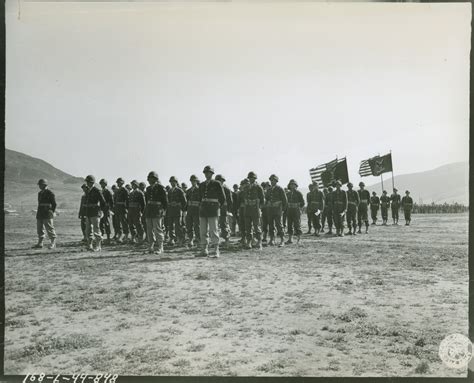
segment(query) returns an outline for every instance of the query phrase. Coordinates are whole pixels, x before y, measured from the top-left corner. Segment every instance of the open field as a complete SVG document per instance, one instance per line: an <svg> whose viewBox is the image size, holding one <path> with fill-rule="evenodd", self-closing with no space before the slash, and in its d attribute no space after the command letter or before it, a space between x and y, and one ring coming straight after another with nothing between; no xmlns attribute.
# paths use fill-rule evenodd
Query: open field
<svg viewBox="0 0 474 383"><path fill-rule="evenodd" d="M134 375L415 376L466 376L466 370L453 370L444 366L438 356L438 344L447 334L468 332L468 215L414 215L412 226L371 226L369 235L341 238L324 236L320 238L304 235L299 246L293 245L281 249L265 247L262 252L239 250L235 237L229 249L224 249L218 260L194 258L192 252L182 248L170 249L162 256L144 254L142 250L129 245L109 246L101 254L85 252L78 242L81 238L78 220L71 214L57 217L58 249L37 251L29 248L36 241L34 216L5 217L6 281L5 374L22 374L38 372L75 373L113 373Z"/></svg>

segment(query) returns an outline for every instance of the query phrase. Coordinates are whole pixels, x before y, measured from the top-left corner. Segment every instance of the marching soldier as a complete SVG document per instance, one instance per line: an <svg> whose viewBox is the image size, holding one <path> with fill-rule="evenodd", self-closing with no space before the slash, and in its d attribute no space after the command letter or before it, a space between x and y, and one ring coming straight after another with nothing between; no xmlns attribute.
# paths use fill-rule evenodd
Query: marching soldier
<svg viewBox="0 0 474 383"><path fill-rule="evenodd" d="M114 230L114 235L113 240L117 240L119 236L120 228L120 223L118 219L118 215L116 213L116 208L117 192L118 188L115 184L110 188L112 189L113 209L111 210L112 214L112 223Z"/></svg>
<svg viewBox="0 0 474 383"><path fill-rule="evenodd" d="M233 205L232 212L231 225L230 223L231 232L231 236L236 236L236 229L238 222L239 217L238 214L238 210L239 210L237 197L239 188L240 187L236 184L233 185L232 197Z"/></svg>
<svg viewBox="0 0 474 383"><path fill-rule="evenodd" d="M390 198L391 202L391 208L393 223L393 225L398 225L399 213L401 198L401 196L396 192L399 191L395 188L394 187L393 192L393 193Z"/></svg>
<svg viewBox="0 0 474 383"><path fill-rule="evenodd" d="M348 205L346 215L349 232L346 234L352 235L356 235L357 219L357 215L358 207L360 202L359 199L359 195L353 188L353 184L349 182L347 186L348 186L348 191L346 192Z"/></svg>
<svg viewBox="0 0 474 383"><path fill-rule="evenodd" d="M168 207L166 215L167 215L169 228L169 245L173 246L177 242L181 245L183 245L185 240L182 229L181 224L181 219L182 213L186 208L186 199L185 194L182 189L178 187L178 181L173 175L169 180L171 187L168 193Z"/></svg>
<svg viewBox="0 0 474 383"><path fill-rule="evenodd" d="M301 227L301 210L305 204L304 198L301 192L297 189L298 185L295 180L291 179L288 184L289 192L288 194L287 215L288 232L289 238L286 244L292 244L293 235L296 235L297 240L297 244L299 243L301 234L302 234Z"/></svg>
<svg viewBox="0 0 474 383"><path fill-rule="evenodd" d="M260 223L261 215L261 208L265 203L263 188L256 182L257 176L252 170L248 175L249 184L245 193L245 208L244 213L245 217L246 237L246 248L251 249L254 242L254 236L257 240L256 246L260 251L262 248L261 234L262 234Z"/></svg>
<svg viewBox="0 0 474 383"><path fill-rule="evenodd" d="M215 176L215 180L221 183L226 198L226 202L222 206L220 211L219 224L221 232L221 237L225 240L225 244L229 244L230 228L227 217L227 213L231 211L233 205L232 194L231 190L223 183L227 180L221 175L219 174Z"/></svg>
<svg viewBox="0 0 474 383"><path fill-rule="evenodd" d="M55 194L47 186L48 182L44 179L39 179L38 184L40 190L38 194L38 206L36 215L37 225L38 243L32 248L42 248L45 236L44 227L51 242L48 249L56 249L56 240L57 236L55 231L53 219L55 214L56 206Z"/></svg>
<svg viewBox="0 0 474 383"><path fill-rule="evenodd" d="M116 182L117 186L117 195L115 205L115 213L117 216L117 223L119 231L117 237L117 242L121 243L124 241L128 240L129 231L128 222L128 198L129 194L128 190L123 186L125 181L121 178L118 178ZM121 237L123 232L124 238Z"/></svg>
<svg viewBox="0 0 474 383"><path fill-rule="evenodd" d="M261 185L263 189L264 193L264 203L261 210L262 212L262 243L266 243L267 241L267 237L269 230L269 214L268 210L269 210L267 194L270 187L270 183L264 182L262 182Z"/></svg>
<svg viewBox="0 0 474 383"><path fill-rule="evenodd" d="M325 200L325 215L327 219L328 228L328 232L326 232L326 235L332 235L333 233L332 229L333 227L333 190L332 186L329 186L328 189ZM324 223L323 221L323 225L324 227Z"/></svg>
<svg viewBox="0 0 474 383"><path fill-rule="evenodd" d="M370 195L369 191L365 189L365 185L362 181L359 184L360 189L358 191L359 198L358 217L358 233L361 234L362 221L364 221L366 230L365 233L368 233L369 224L368 217L368 208L370 200Z"/></svg>
<svg viewBox="0 0 474 383"><path fill-rule="evenodd" d="M100 229L100 221L106 208L106 202L101 190L95 185L95 177L89 174L85 179L88 189L86 196L85 208L86 212L86 233L88 240L88 251L101 251L102 235Z"/></svg>
<svg viewBox="0 0 474 383"><path fill-rule="evenodd" d="M104 179L100 179L99 183L102 189L102 193L106 203L102 218L100 220L100 228L102 236L105 234L107 237L107 244L111 243L110 242L111 231L110 224L110 212L114 207L114 203L112 193L108 190L107 185L107 181Z"/></svg>
<svg viewBox="0 0 474 383"><path fill-rule="evenodd" d="M146 217L144 213L144 211L141 217L141 222L145 235L145 241L147 241L147 234L146 221ZM139 184L139 188L143 193L145 197L146 189L146 183L144 182L140 182ZM145 199L145 205L146 203L146 197Z"/></svg>
<svg viewBox="0 0 474 383"><path fill-rule="evenodd" d="M221 206L226 202L224 190L219 182L213 179L214 169L207 165L203 170L206 180L199 185L200 205L200 209L199 213L200 219L200 224L201 256L208 256L212 258L216 258L219 257L219 244L218 221ZM210 235L211 248L214 248L214 252L209 253L209 237Z"/></svg>
<svg viewBox="0 0 474 383"><path fill-rule="evenodd" d="M166 192L164 188L159 182L158 174L152 170L147 176L150 186L147 187L145 194L146 200L146 206L145 210L147 233L147 238L149 246L147 251L152 254L154 253L154 246L156 242L158 246L157 254L163 253L164 232L163 223L164 212L167 208L168 204Z"/></svg>
<svg viewBox="0 0 474 383"><path fill-rule="evenodd" d="M321 226L320 221L321 215L325 208L324 203L324 194L320 191L317 182L311 185L310 192L307 197L308 203L307 210L308 214L308 218L312 221L313 226L315 230L315 236L319 237L320 235Z"/></svg>
<svg viewBox="0 0 474 383"><path fill-rule="evenodd" d="M272 174L269 179L270 179L271 185L267 193L266 198L268 206L268 216L269 224L270 240L269 245L274 246L275 230L276 226L276 233L280 240L279 247L282 247L284 244L284 233L282 225L282 215L283 211L287 209L287 203L288 203L286 194L283 188L277 184L279 180L278 176Z"/></svg>
<svg viewBox="0 0 474 383"><path fill-rule="evenodd" d="M407 189L406 191L406 195L402 198L401 203L402 207L404 211L404 217L406 222L406 226L410 225L411 221L411 214L413 207L413 200L411 196L410 198L410 193Z"/></svg>
<svg viewBox="0 0 474 383"><path fill-rule="evenodd" d="M186 217L186 221L188 240L188 245L191 249L195 243L199 245L200 239L199 214L200 199L199 188L199 181L196 175L191 175L190 179L191 187L186 191L187 209Z"/></svg>
<svg viewBox="0 0 474 383"><path fill-rule="evenodd" d="M342 237L344 236L344 215L346 214L348 202L347 195L345 191L341 189L342 183L338 179L335 183L336 189L332 192L333 214L333 218L334 224L336 228L336 235Z"/></svg>
<svg viewBox="0 0 474 383"><path fill-rule="evenodd" d="M387 193L384 189L382 196L380 197L381 209L382 218L383 222L382 225L387 225L388 215L388 209L390 206L390 197L387 196Z"/></svg>
<svg viewBox="0 0 474 383"><path fill-rule="evenodd" d="M83 235L83 239L82 241L83 243L87 243L86 227L86 215L85 208L87 189L87 185L84 183L81 187L84 193L81 197L81 199L78 217L80 220L81 226L81 230Z"/></svg>
<svg viewBox="0 0 474 383"><path fill-rule="evenodd" d="M372 192L372 196L370 199L370 207L371 211L372 225L376 225L378 212L380 205L380 199L377 195L375 191Z"/></svg>
<svg viewBox="0 0 474 383"><path fill-rule="evenodd" d="M240 189L237 196L239 224L239 228L241 239L241 244L245 247L247 233L245 223L245 195L250 182L246 178L241 181L240 185Z"/></svg>
<svg viewBox="0 0 474 383"><path fill-rule="evenodd" d="M141 244L143 240L144 229L142 225L142 216L144 212L146 203L145 198L145 194L139 189L139 185L138 181L135 180L131 181L132 191L129 195L128 210L128 221L131 237L132 243L136 243Z"/></svg>
<svg viewBox="0 0 474 383"><path fill-rule="evenodd" d="M308 232L305 234L311 234L313 217L309 207L310 207L311 199L311 193L313 189L313 184L309 184L309 191L306 196L307 210L306 209L307 216Z"/></svg>

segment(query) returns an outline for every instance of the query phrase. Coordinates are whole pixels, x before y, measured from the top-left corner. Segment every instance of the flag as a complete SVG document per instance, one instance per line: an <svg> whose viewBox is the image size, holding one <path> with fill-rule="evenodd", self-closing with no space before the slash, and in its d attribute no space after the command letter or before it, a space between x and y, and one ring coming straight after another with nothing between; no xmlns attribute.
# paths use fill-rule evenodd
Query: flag
<svg viewBox="0 0 474 383"><path fill-rule="evenodd" d="M359 175L362 177L373 175L374 176L378 176L384 173L392 171L392 162L391 153L383 156L376 156L366 160L361 161L359 171Z"/></svg>
<svg viewBox="0 0 474 383"><path fill-rule="evenodd" d="M349 181L347 168L347 164L346 157L342 159L336 159L327 163L322 164L314 168L310 169L310 174L312 182L317 182L319 187L327 187L331 185L334 180L338 179L344 184Z"/></svg>

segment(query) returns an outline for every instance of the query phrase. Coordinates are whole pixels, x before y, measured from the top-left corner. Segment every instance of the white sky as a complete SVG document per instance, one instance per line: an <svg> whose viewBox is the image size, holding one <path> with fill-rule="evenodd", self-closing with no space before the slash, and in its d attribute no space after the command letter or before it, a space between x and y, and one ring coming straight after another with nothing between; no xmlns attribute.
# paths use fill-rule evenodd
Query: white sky
<svg viewBox="0 0 474 383"><path fill-rule="evenodd" d="M210 164L232 184L244 178L249 170L256 171L261 182L276 172L284 184L293 177L306 186L310 181L308 168L347 155L351 182L359 182L358 165L361 160L392 150L395 174L426 170L451 162L468 160L469 120L469 96L470 4L330 3L21 3L21 16L18 20L18 2L7 0L7 74L6 147L40 158L73 175L84 176L91 173L99 177L145 180L148 170L156 170L164 182L173 174L186 183L193 172L201 177L204 165ZM376 183L378 178L366 177L366 183Z"/></svg>

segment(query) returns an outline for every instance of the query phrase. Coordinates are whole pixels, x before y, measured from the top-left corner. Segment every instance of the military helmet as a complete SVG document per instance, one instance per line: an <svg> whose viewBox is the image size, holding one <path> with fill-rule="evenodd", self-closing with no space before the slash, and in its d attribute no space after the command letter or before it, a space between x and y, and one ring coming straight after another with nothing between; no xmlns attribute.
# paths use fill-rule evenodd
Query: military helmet
<svg viewBox="0 0 474 383"><path fill-rule="evenodd" d="M197 176L193 174L193 175L190 176L190 181L198 181L198 180Z"/></svg>
<svg viewBox="0 0 474 383"><path fill-rule="evenodd" d="M49 182L45 179L39 179L37 184L40 185L47 185L48 183Z"/></svg>
<svg viewBox="0 0 474 383"><path fill-rule="evenodd" d="M405 193L408 194L410 193L409 190L406 190Z"/></svg>
<svg viewBox="0 0 474 383"><path fill-rule="evenodd" d="M147 177L148 179L152 178L156 178L154 179L158 180L158 176L157 172L153 171L149 172L149 173Z"/></svg>
<svg viewBox="0 0 474 383"><path fill-rule="evenodd" d="M219 174L215 176L215 179L218 181L224 182L226 181L224 177L220 174Z"/></svg>
<svg viewBox="0 0 474 383"><path fill-rule="evenodd" d="M335 183L336 186L342 186L342 182L340 180L336 180ZM353 185L351 184L350 184L351 186Z"/></svg>
<svg viewBox="0 0 474 383"><path fill-rule="evenodd" d="M90 182L94 183L95 181L95 177L93 175L89 175L87 176L86 176L85 180L86 182Z"/></svg>
<svg viewBox="0 0 474 383"><path fill-rule="evenodd" d="M376 195L376 192L374 191L373 190L372 195Z"/></svg>
<svg viewBox="0 0 474 383"><path fill-rule="evenodd" d="M131 183L131 185L134 185L138 187L139 185L138 181L136 180L132 180Z"/></svg>
<svg viewBox="0 0 474 383"><path fill-rule="evenodd" d="M140 188L146 188L146 183L144 182L140 182L139 185Z"/></svg>
<svg viewBox="0 0 474 383"><path fill-rule="evenodd" d="M117 188L117 187L114 183L114 186L113 184L111 188L114 192Z"/></svg>
<svg viewBox="0 0 474 383"><path fill-rule="evenodd" d="M385 190L383 190L383 194L387 194L387 191Z"/></svg>
<svg viewBox="0 0 474 383"><path fill-rule="evenodd" d="M240 184L243 185L248 185L249 184L249 180L246 178L242 180Z"/></svg>
<svg viewBox="0 0 474 383"><path fill-rule="evenodd" d="M347 185L349 187L353 187L353 185L350 181ZM342 184L341 185L342 187Z"/></svg>
<svg viewBox="0 0 474 383"><path fill-rule="evenodd" d="M365 187L365 183L364 182L360 182L359 185L361 187Z"/></svg>
<svg viewBox="0 0 474 383"><path fill-rule="evenodd" d="M294 184L297 188L298 186L297 182L293 179L291 179L288 184L288 188L291 184Z"/></svg>
<svg viewBox="0 0 474 383"><path fill-rule="evenodd" d="M257 176L255 172L251 171L248 173L248 174L247 178L250 179L250 178L257 179Z"/></svg>
<svg viewBox="0 0 474 383"><path fill-rule="evenodd" d="M82 184L81 187L83 190L87 189L87 184Z"/></svg>
<svg viewBox="0 0 474 383"><path fill-rule="evenodd" d="M329 192L332 192L333 191L333 187L331 186L329 186L328 189Z"/></svg>
<svg viewBox="0 0 474 383"><path fill-rule="evenodd" d="M187 188L187 184L183 182L182 184L181 182L181 187L183 188Z"/></svg>
<svg viewBox="0 0 474 383"><path fill-rule="evenodd" d="M116 181L116 183L124 183L125 181L124 182L123 178L119 177Z"/></svg>
<svg viewBox="0 0 474 383"><path fill-rule="evenodd" d="M99 184L103 185L107 185L107 181L103 178L99 181Z"/></svg>
<svg viewBox="0 0 474 383"><path fill-rule="evenodd" d="M177 177L171 176L169 180L170 184L171 182L175 182L178 183L177 179L175 178Z"/></svg>
<svg viewBox="0 0 474 383"><path fill-rule="evenodd" d="M238 188L239 185L235 184L233 186L234 189Z"/></svg>
<svg viewBox="0 0 474 383"><path fill-rule="evenodd" d="M277 175L273 174L269 177L270 182L271 180L275 180L277 183L279 180L279 179Z"/></svg>
<svg viewBox="0 0 474 383"><path fill-rule="evenodd" d="M204 167L203 172L204 173L209 172L213 174L214 174L214 169L210 166L208 165Z"/></svg>
<svg viewBox="0 0 474 383"><path fill-rule="evenodd" d="M393 191L396 192L399 190L397 188L393 188Z"/></svg>

